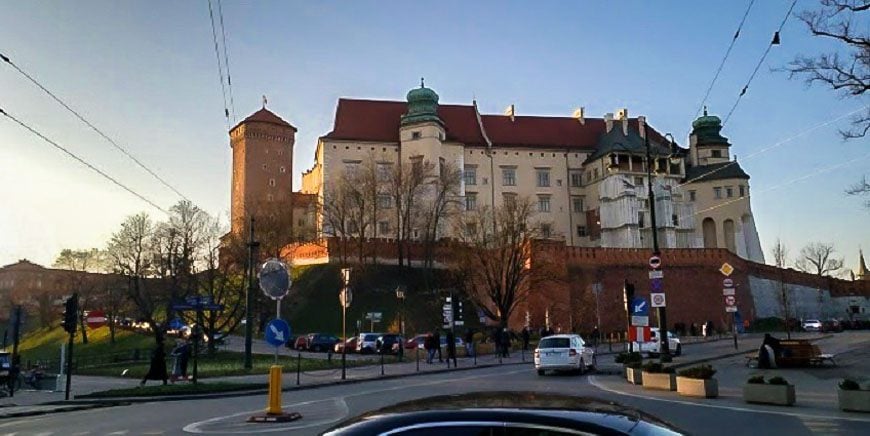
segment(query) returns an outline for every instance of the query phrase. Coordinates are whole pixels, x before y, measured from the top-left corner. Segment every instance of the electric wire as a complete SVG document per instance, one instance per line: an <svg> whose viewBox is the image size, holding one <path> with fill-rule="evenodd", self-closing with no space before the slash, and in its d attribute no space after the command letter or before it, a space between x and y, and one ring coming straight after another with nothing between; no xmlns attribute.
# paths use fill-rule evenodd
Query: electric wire
<svg viewBox="0 0 870 436"><path fill-rule="evenodd" d="M771 40L758 62L746 83L741 90L738 96L722 123L723 127L727 123L743 97L748 90L748 88L773 46L779 42L772 38ZM793 0L788 10L782 20L775 34L773 35L778 35L782 30L798 0Z"/></svg>
<svg viewBox="0 0 870 436"><path fill-rule="evenodd" d="M222 0L217 0L218 5L219 19L223 43L224 61L224 65L226 69L227 84L230 100L230 109L233 120L233 124L235 124L237 120L234 107L234 96L232 86L230 70L227 51L226 32L225 33L224 20L222 10Z"/></svg>
<svg viewBox="0 0 870 436"><path fill-rule="evenodd" d="M779 147L811 132L825 126L829 125L862 111L867 110L870 106L865 106L813 126L798 133L764 148L758 150L744 157L743 162L763 153ZM738 163L737 161L731 161L726 164L687 180L674 187L679 188L692 183L707 176L714 174Z"/></svg>
<svg viewBox="0 0 870 436"><path fill-rule="evenodd" d="M220 56L214 16L213 10L212 1L208 0L208 4L211 26L213 36L214 50L217 61L224 106L224 112L228 129L231 127L230 122L230 113L227 106L227 93L224 78L223 68Z"/></svg>
<svg viewBox="0 0 870 436"><path fill-rule="evenodd" d="M726 51L724 56L719 65L707 89L694 117L696 119L701 112L726 62L739 36L748 15L755 1L756 0L751 0L745 11L734 35Z"/></svg>
<svg viewBox="0 0 870 436"><path fill-rule="evenodd" d="M39 88L76 117L108 142L162 184L184 200L191 201L186 196L138 159L131 153L102 131L64 101L16 64L8 57L0 52L0 59L5 62Z"/></svg>
<svg viewBox="0 0 870 436"><path fill-rule="evenodd" d="M56 142L47 137L35 129L18 119L1 108L0 113L29 131L38 137L66 154L83 165L102 176L114 184L140 199L156 209L170 216L169 212L141 194L135 191L100 169L70 151Z"/></svg>

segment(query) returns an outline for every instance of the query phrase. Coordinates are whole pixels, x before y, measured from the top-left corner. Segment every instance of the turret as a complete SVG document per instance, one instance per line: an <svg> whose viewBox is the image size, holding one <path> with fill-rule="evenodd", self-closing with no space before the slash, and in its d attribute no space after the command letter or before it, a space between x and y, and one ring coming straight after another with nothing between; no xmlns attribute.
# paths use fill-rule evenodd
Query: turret
<svg viewBox="0 0 870 436"><path fill-rule="evenodd" d="M722 124L720 118L714 115L709 115L705 106L703 115L695 120L692 124L693 129L690 135L690 162L695 166L706 165L727 162L730 160L729 151L731 145L726 137L721 135Z"/></svg>
<svg viewBox="0 0 870 436"><path fill-rule="evenodd" d="M414 161L421 159L426 162L437 163L441 155L441 144L446 138L444 124L438 114L438 106L439 96L432 89L426 88L422 78L420 87L410 90L407 95L407 113L402 116L400 129L401 151L401 158L403 162Z"/></svg>

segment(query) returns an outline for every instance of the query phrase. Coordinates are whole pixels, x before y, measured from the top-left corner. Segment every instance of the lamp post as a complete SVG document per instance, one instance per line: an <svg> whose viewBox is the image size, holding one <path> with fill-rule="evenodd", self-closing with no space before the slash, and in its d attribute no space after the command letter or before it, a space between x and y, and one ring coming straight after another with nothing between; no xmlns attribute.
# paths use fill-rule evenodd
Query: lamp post
<svg viewBox="0 0 870 436"><path fill-rule="evenodd" d="M399 324L400 338L398 352L399 361L403 361L403 354L405 334L403 314L404 310L405 292L404 288L400 284L396 289L396 296L399 301Z"/></svg>

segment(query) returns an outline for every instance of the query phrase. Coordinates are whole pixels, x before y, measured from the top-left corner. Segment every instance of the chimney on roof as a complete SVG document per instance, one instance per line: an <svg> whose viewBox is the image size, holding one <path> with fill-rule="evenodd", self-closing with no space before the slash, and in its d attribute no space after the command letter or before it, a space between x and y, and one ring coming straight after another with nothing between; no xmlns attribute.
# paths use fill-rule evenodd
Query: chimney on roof
<svg viewBox="0 0 870 436"><path fill-rule="evenodd" d="M579 108L575 109L574 113L573 111L572 117L578 120L581 125L585 125L585 110L584 106Z"/></svg>
<svg viewBox="0 0 870 436"><path fill-rule="evenodd" d="M637 117L638 123L638 129L639 133L642 138L645 138L645 131L646 121L645 116L639 116Z"/></svg>
<svg viewBox="0 0 870 436"><path fill-rule="evenodd" d="M606 127L606 132L608 133L612 130L613 124L613 114L611 113L607 113L604 115L604 119Z"/></svg>
<svg viewBox="0 0 870 436"><path fill-rule="evenodd" d="M506 108L504 113L505 115L510 117L512 123L515 119L515 106L516 105L512 104Z"/></svg>
<svg viewBox="0 0 870 436"><path fill-rule="evenodd" d="M622 121L622 125L623 135L628 136L628 108L623 108L616 111L616 119Z"/></svg>

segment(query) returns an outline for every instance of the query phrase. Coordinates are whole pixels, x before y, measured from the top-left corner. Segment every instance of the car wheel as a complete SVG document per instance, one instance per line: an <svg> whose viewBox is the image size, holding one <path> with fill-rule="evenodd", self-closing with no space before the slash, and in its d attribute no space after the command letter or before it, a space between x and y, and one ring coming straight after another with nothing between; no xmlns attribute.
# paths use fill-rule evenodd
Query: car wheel
<svg viewBox="0 0 870 436"><path fill-rule="evenodd" d="M678 344L675 351L675 356L680 356L682 354L681 345L682 344Z"/></svg>
<svg viewBox="0 0 870 436"><path fill-rule="evenodd" d="M544 376L545 374L545 370L543 369L539 369L538 368L537 373L540 376Z"/></svg>

